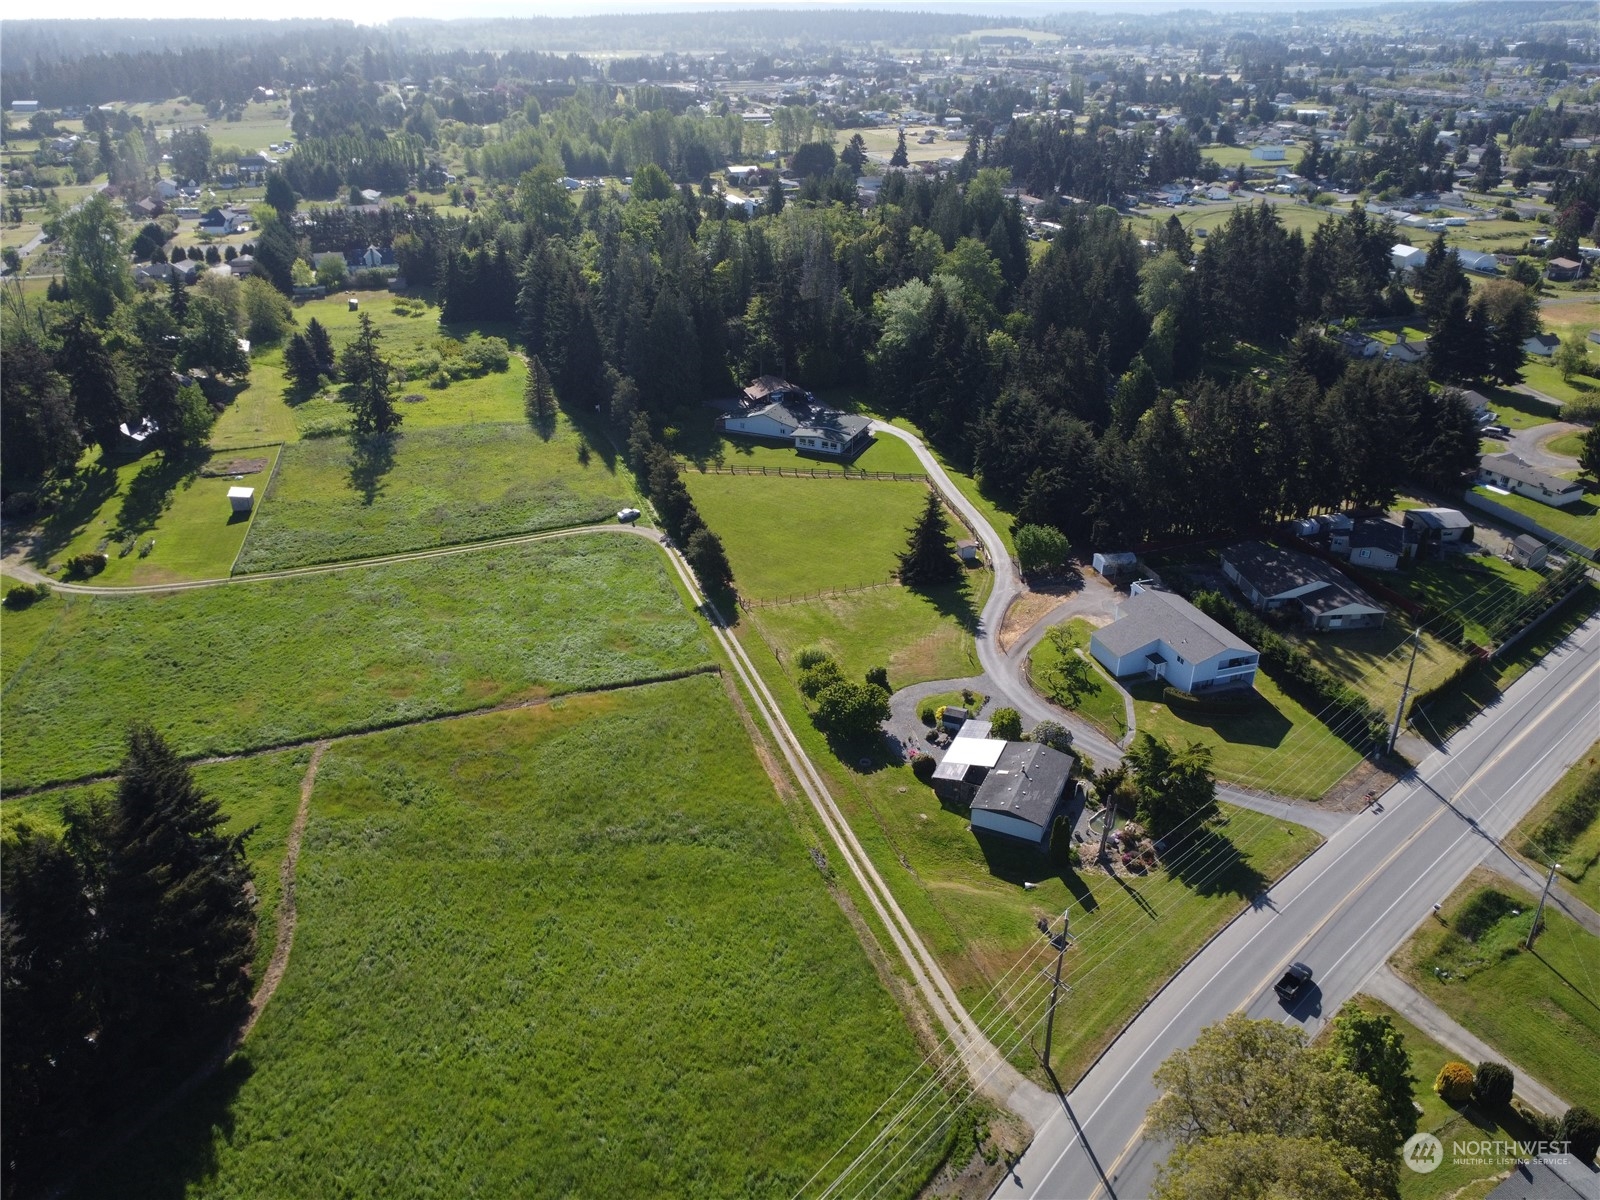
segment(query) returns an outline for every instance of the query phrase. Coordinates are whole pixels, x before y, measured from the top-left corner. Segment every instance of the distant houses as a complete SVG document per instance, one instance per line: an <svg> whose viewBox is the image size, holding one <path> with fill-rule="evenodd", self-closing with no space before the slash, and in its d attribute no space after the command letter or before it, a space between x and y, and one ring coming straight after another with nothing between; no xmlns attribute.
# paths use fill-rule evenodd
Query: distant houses
<svg viewBox="0 0 1600 1200"><path fill-rule="evenodd" d="M1477 478L1480 485L1523 496L1555 508L1562 508L1580 502L1583 497L1583 485L1577 481L1567 480L1529 464L1515 455L1509 453L1482 457Z"/></svg>
<svg viewBox="0 0 1600 1200"><path fill-rule="evenodd" d="M1161 679L1184 692L1197 693L1222 688L1252 688L1260 657L1256 649L1182 598L1135 583L1130 597L1118 606L1118 619L1091 635L1090 652L1114 677L1121 679Z"/></svg>

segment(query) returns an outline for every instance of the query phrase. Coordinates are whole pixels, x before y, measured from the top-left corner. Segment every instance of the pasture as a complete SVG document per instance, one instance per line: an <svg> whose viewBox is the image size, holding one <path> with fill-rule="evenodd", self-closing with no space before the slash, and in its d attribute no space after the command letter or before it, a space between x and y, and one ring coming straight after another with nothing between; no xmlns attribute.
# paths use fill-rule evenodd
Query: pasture
<svg viewBox="0 0 1600 1200"><path fill-rule="evenodd" d="M5 787L10 791L112 770L121 756L124 729L131 720L147 718L186 756L235 753L695 669L709 662L707 643L668 577L658 549L629 534L570 538L426 560L147 596L92 597L60 595L0 617L0 684L6 707Z"/></svg>
<svg viewBox="0 0 1600 1200"><path fill-rule="evenodd" d="M366 557L606 520L631 499L632 487L626 476L596 453L564 417L548 442L524 422L405 430L367 451L346 437L307 439L284 447L278 471L239 557L238 571L251 572Z"/></svg>
<svg viewBox="0 0 1600 1200"><path fill-rule="evenodd" d="M212 1197L378 1195L400 1199L448 1194L596 1196L793 1194L920 1061L912 1036L814 865L716 680L694 679L337 743L322 761L300 864L299 927L289 973L251 1038L228 1070L80 1187L79 1195L167 1196L189 1189ZM903 1190L932 1164L909 1162Z"/></svg>

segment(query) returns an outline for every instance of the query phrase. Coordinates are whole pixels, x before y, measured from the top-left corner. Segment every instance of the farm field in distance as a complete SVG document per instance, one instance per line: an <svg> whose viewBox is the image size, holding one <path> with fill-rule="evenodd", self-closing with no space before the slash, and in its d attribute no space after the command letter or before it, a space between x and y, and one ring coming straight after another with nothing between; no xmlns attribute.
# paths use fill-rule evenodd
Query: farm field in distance
<svg viewBox="0 0 1600 1200"><path fill-rule="evenodd" d="M705 638L683 605L658 550L633 534L597 534L416 561L162 595L101 597L59 595L0 618L0 672L6 696L6 787L11 790L108 771L119 761L126 723L148 717L183 755L224 754L597 686L652 679L709 663Z"/></svg>
<svg viewBox="0 0 1600 1200"><path fill-rule="evenodd" d="M80 1186L76 1195L169 1196L187 1186L208 1196L442 1195L469 1181L485 1194L683 1195L792 1194L921 1062L911 1034L783 808L716 679L697 678L337 742L320 768L299 868L299 923L291 971L235 1063ZM930 1163L912 1158L904 1175L919 1179ZM735 1112L743 1132L727 1136Z"/></svg>

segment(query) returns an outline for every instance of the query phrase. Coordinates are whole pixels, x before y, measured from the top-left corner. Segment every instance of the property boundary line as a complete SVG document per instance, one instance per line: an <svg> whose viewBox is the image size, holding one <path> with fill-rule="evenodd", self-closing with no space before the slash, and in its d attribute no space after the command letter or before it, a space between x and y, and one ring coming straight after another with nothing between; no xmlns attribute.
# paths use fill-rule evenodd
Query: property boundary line
<svg viewBox="0 0 1600 1200"><path fill-rule="evenodd" d="M246 531L228 571L228 577L232 578L237 572L238 565L253 530L254 522L275 483L287 443L279 442L268 479L262 489L259 503L252 504L251 512ZM244 447L240 449L267 448L270 444L257 447Z"/></svg>
<svg viewBox="0 0 1600 1200"><path fill-rule="evenodd" d="M822 468L805 469L781 467L747 467L716 465L691 465L694 471L704 474L869 480L911 482L928 482L928 475L921 473L911 473L855 470L845 467L841 470Z"/></svg>

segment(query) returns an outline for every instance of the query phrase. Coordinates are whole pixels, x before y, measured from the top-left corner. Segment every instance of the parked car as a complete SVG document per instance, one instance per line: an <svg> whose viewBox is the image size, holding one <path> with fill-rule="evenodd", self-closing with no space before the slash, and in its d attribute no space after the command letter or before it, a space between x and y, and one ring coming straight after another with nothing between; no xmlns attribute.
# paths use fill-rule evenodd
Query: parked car
<svg viewBox="0 0 1600 1200"><path fill-rule="evenodd" d="M629 523L637 520L641 515L641 511L636 508L629 507L618 511L617 518L620 522Z"/></svg>
<svg viewBox="0 0 1600 1200"><path fill-rule="evenodd" d="M1492 424L1484 427L1482 431L1486 436L1503 439L1509 437L1511 433L1510 428L1503 424Z"/></svg>

